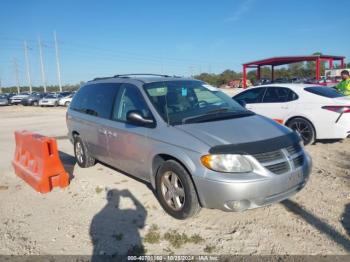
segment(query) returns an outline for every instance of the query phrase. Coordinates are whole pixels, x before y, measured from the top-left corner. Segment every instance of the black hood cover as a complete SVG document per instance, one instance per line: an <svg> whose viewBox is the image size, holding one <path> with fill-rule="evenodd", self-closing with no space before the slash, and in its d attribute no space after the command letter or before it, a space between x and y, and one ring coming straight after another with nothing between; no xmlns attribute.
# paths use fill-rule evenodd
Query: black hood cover
<svg viewBox="0 0 350 262"><path fill-rule="evenodd" d="M291 133L273 138L264 140L245 143L234 144L220 145L215 146L209 149L209 153L214 154L249 154L249 155L269 152L277 150L298 144L301 140L299 135L295 132L291 132Z"/></svg>

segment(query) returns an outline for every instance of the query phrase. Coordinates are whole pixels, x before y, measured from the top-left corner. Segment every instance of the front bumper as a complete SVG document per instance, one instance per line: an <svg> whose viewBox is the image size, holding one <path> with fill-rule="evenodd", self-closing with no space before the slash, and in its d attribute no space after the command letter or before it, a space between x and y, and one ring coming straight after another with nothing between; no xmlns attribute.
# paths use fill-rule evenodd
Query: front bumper
<svg viewBox="0 0 350 262"><path fill-rule="evenodd" d="M21 103L22 100L11 100L11 104L17 105Z"/></svg>
<svg viewBox="0 0 350 262"><path fill-rule="evenodd" d="M55 106L56 101L55 103L55 101L51 101L45 102L39 101L39 106Z"/></svg>
<svg viewBox="0 0 350 262"><path fill-rule="evenodd" d="M208 179L211 175L206 176L206 178L200 177L193 177L196 186L200 201L203 207L223 210L224 211L243 211L247 209L251 209L264 206L275 202L279 202L292 196L302 189L305 186L311 172L312 165L312 161L308 154L305 154L305 160L302 166L285 174L279 175L271 174L271 176L263 177L260 179L233 181L231 182ZM213 172L212 177L215 177L215 172Z"/></svg>

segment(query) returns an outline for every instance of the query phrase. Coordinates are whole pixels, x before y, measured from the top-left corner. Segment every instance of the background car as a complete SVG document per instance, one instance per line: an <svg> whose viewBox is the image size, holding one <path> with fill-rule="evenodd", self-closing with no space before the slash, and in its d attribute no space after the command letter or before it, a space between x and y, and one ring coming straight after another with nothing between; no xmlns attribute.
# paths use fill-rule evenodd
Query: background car
<svg viewBox="0 0 350 262"><path fill-rule="evenodd" d="M66 97L72 94L72 92L70 91L63 91L65 92L61 92L57 93L59 94L63 97Z"/></svg>
<svg viewBox="0 0 350 262"><path fill-rule="evenodd" d="M10 103L15 105L20 104L23 99L28 97L29 95L29 93L20 93L20 94L13 96L10 98Z"/></svg>
<svg viewBox="0 0 350 262"><path fill-rule="evenodd" d="M46 94L44 93L33 93L27 97L22 99L21 104L25 106L29 105L32 106L38 106L39 104L39 100L43 98Z"/></svg>
<svg viewBox="0 0 350 262"><path fill-rule="evenodd" d="M298 132L302 137L305 144L311 144L317 139L342 139L350 136L350 98L338 93L334 88L304 84L270 84L272 85L252 87L240 93L233 97L238 102L246 104L246 108L254 112L273 119L278 122L285 125Z"/></svg>
<svg viewBox="0 0 350 262"><path fill-rule="evenodd" d="M58 106L58 102L61 97L62 99L62 95L58 94L49 94L39 100L39 104L41 107L46 106Z"/></svg>
<svg viewBox="0 0 350 262"><path fill-rule="evenodd" d="M0 105L9 105L9 99L7 94L0 94Z"/></svg>
<svg viewBox="0 0 350 262"><path fill-rule="evenodd" d="M71 94L67 96L62 98L58 101L58 103L60 106L64 106L68 107L70 104L74 95L75 94Z"/></svg>

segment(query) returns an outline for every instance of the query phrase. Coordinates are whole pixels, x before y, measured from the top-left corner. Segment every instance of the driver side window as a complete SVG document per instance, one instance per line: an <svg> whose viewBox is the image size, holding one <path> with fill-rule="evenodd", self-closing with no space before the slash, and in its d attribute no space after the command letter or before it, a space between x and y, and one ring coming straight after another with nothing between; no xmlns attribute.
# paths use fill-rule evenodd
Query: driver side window
<svg viewBox="0 0 350 262"><path fill-rule="evenodd" d="M148 118L152 117L151 113L143 97L139 90L134 86L130 84L124 84L121 89L117 98L115 102L112 119L123 122L127 122L127 112L135 110L140 111L144 118Z"/></svg>

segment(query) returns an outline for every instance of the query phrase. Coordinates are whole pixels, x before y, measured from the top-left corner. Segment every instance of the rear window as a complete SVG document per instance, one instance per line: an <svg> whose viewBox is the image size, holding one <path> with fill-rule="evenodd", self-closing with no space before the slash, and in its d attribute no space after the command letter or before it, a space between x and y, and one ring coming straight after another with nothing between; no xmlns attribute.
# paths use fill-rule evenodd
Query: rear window
<svg viewBox="0 0 350 262"><path fill-rule="evenodd" d="M329 98L332 98L343 97L344 95L338 92L336 89L328 87L320 87L316 86L314 87L310 87L304 88L305 91L321 96Z"/></svg>

